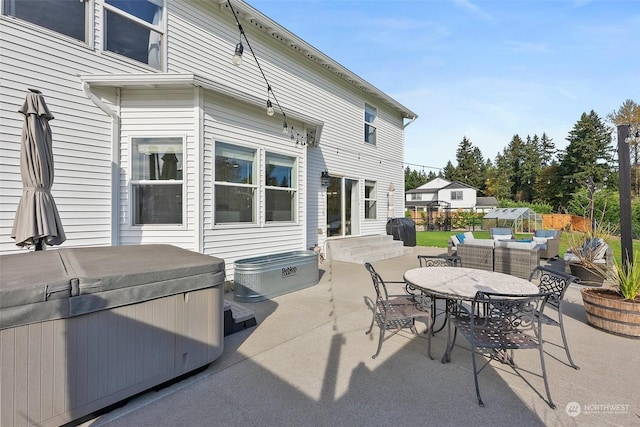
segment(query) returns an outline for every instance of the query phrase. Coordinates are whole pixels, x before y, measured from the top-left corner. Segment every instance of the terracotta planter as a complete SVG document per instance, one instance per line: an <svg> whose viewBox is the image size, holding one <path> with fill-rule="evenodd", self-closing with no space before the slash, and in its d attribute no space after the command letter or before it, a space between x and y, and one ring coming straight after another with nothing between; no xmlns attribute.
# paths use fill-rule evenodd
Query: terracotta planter
<svg viewBox="0 0 640 427"><path fill-rule="evenodd" d="M602 286L604 279L604 273L596 274L593 269L589 269L585 267L581 264L573 263L568 266L570 266L571 274L579 278L580 280L580 284L588 286Z"/></svg>
<svg viewBox="0 0 640 427"><path fill-rule="evenodd" d="M581 292L588 323L597 328L618 335L634 338L640 338L640 297L632 301L624 299L614 291L605 289L584 288Z"/></svg>

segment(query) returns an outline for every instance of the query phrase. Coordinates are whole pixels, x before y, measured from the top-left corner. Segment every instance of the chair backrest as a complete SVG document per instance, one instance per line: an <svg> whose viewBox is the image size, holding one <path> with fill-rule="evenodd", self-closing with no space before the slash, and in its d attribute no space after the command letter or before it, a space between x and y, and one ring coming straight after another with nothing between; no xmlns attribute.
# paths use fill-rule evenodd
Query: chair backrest
<svg viewBox="0 0 640 427"><path fill-rule="evenodd" d="M573 283L578 282L578 278L574 276L542 266L538 266L533 271L529 279L531 282L536 276L539 280L538 286L541 293L550 293L549 303L557 307L559 303L563 298L570 284Z"/></svg>
<svg viewBox="0 0 640 427"><path fill-rule="evenodd" d="M381 276L376 272L374 268L369 262L365 263L365 267L369 272L371 276L373 284L376 294L376 303L384 302L388 300L388 294L386 286Z"/></svg>
<svg viewBox="0 0 640 427"><path fill-rule="evenodd" d="M538 343L531 340L532 335L527 332L533 332L540 340L541 326L539 313L543 311L550 294L546 293L516 295L478 291L472 302L472 313L485 313L481 316L470 316L471 329L483 329L483 335L490 340L481 344L484 346L499 348L519 348L536 347ZM508 341L503 340L502 337L508 337ZM518 334L526 334L526 338Z"/></svg>
<svg viewBox="0 0 640 427"><path fill-rule="evenodd" d="M418 255L417 258L418 258L420 267L461 267L461 260L459 256L439 255L435 256L427 255Z"/></svg>

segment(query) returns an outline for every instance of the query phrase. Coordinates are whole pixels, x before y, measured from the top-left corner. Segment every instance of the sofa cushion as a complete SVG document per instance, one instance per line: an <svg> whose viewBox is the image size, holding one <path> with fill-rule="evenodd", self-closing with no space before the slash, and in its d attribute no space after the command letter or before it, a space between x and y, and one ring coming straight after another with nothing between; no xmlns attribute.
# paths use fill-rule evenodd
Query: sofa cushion
<svg viewBox="0 0 640 427"><path fill-rule="evenodd" d="M557 230L550 229L548 230L542 229L544 230L537 230L533 233L535 237L546 238L555 238L558 234Z"/></svg>
<svg viewBox="0 0 640 427"><path fill-rule="evenodd" d="M510 234L496 234L498 235L493 235L493 240L498 241L506 240L510 240L512 239L512 235Z"/></svg>
<svg viewBox="0 0 640 427"><path fill-rule="evenodd" d="M475 238L472 232L468 231L470 232L464 232L465 240L474 240Z"/></svg>
<svg viewBox="0 0 640 427"><path fill-rule="evenodd" d="M460 243L464 243L465 237L463 233L459 233L455 235Z"/></svg>
<svg viewBox="0 0 640 427"><path fill-rule="evenodd" d="M531 239L535 242L539 244L546 244L547 242L547 238L545 237L539 237L535 236Z"/></svg>
<svg viewBox="0 0 640 427"><path fill-rule="evenodd" d="M486 247L494 247L495 245L495 241L491 239L473 239L473 240L467 243L467 245L481 246Z"/></svg>
<svg viewBox="0 0 640 427"><path fill-rule="evenodd" d="M453 247L457 247L458 244L460 244L460 242L456 235L450 236L450 239L449 239L453 246Z"/></svg>
<svg viewBox="0 0 640 427"><path fill-rule="evenodd" d="M496 246L504 247L505 248L522 249L526 249L531 250L535 249L538 244L535 242L527 242L505 241L496 241Z"/></svg>

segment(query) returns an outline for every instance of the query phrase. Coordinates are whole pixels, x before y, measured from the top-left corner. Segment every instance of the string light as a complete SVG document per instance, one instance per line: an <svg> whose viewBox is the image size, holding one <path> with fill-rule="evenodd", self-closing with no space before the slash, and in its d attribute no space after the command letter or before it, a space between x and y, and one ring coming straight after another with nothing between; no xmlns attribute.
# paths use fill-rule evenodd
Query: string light
<svg viewBox="0 0 640 427"><path fill-rule="evenodd" d="M286 119L286 115L270 85L250 43L233 7L230 0L226 1L234 17L240 32L240 41L236 46L235 52L233 58L233 65L240 66L242 62L242 56L244 49L242 42L243 37L267 86L268 99L267 100L267 115L271 116L275 113L271 99L273 96L273 100L282 114L283 116L283 133L285 134L289 133L289 128Z"/></svg>

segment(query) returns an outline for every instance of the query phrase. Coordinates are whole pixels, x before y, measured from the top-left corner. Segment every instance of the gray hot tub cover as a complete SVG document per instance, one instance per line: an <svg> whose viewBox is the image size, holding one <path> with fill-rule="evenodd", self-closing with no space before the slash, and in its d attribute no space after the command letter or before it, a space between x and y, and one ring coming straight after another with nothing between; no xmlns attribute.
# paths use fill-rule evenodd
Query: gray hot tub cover
<svg viewBox="0 0 640 427"><path fill-rule="evenodd" d="M221 285L224 280L224 260L169 245L131 245L127 246L69 248L0 256L0 329L35 322L80 315L86 313L127 305L175 294Z"/></svg>

